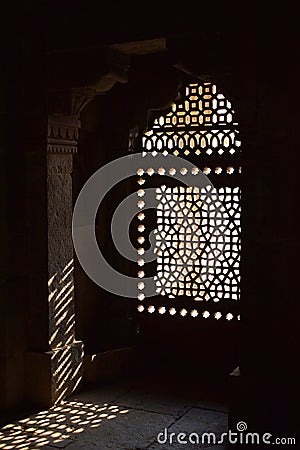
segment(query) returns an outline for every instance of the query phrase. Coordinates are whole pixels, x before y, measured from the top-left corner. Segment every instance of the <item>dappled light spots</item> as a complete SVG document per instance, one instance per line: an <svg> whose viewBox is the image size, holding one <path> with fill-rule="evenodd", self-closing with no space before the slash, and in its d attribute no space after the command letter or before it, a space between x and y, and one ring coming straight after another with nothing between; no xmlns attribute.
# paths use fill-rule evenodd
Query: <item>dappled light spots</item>
<svg viewBox="0 0 300 450"><path fill-rule="evenodd" d="M51 276L48 281L48 288L49 294L48 298L49 304L49 344L51 351L51 362L53 402L57 403L74 391L79 384L82 378L83 344L75 339L75 320L74 297L74 282L73 278L74 266L74 262L72 258L59 273L58 272Z"/></svg>
<svg viewBox="0 0 300 450"><path fill-rule="evenodd" d="M13 423L9 423L0 429L0 449L7 450L15 449L24 450L44 448L44 446L63 447L69 444L69 440L81 434L88 429L94 429L99 427L106 421L117 420L129 412L129 410L117 405L102 404L78 402L74 401L64 401L46 411L42 411L30 417L21 419Z"/></svg>

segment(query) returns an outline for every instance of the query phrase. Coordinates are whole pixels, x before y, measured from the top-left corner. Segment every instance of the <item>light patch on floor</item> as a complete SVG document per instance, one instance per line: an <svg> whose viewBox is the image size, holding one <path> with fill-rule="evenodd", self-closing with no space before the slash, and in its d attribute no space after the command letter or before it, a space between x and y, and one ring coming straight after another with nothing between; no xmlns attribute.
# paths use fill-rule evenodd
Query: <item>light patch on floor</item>
<svg viewBox="0 0 300 450"><path fill-rule="evenodd" d="M135 385L124 383L86 390L49 409L7 424L0 429L0 449L6 450L17 449L21 450L38 449L49 450L57 448L66 448L70 450L88 449L139 450L162 450L199 448L224 449L226 447L211 444L195 445L189 442L182 444L178 443L177 437L180 433L184 433L188 436L193 433L215 433L217 437L227 430L227 418L226 405L222 402L210 401L190 392L179 392L175 388L167 389L166 387L152 386L148 383ZM158 434L161 441L166 440L163 444L158 442Z"/></svg>

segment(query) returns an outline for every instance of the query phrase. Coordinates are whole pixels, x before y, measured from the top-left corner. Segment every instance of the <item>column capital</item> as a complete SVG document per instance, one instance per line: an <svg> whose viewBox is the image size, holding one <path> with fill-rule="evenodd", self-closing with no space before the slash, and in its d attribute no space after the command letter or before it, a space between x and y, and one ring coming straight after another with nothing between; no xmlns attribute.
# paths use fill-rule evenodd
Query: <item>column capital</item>
<svg viewBox="0 0 300 450"><path fill-rule="evenodd" d="M78 116L66 116L58 114L48 115L47 147L47 152L52 153L64 153L73 154L77 152L77 146L79 129L81 124L77 117Z"/></svg>

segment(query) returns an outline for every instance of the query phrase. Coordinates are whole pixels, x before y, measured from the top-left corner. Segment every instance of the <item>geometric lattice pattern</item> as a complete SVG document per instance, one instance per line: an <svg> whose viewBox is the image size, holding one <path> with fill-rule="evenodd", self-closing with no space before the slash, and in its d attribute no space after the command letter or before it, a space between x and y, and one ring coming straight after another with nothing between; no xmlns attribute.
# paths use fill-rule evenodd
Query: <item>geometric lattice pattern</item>
<svg viewBox="0 0 300 450"><path fill-rule="evenodd" d="M155 278L158 294L174 298L178 296L186 296L191 297L196 301L206 301L211 300L215 302L228 298L237 300L239 296L240 225L240 213L239 188L222 188L218 191L210 186L201 190L195 187L183 187L167 188L163 186L156 190L159 202L157 212L157 220L158 226L156 233L157 274Z"/></svg>
<svg viewBox="0 0 300 450"><path fill-rule="evenodd" d="M193 154L197 155L204 154L209 156L227 154L233 155L237 152L242 142L238 139L237 123L233 121L234 112L229 101L225 99L223 94L217 92L216 86L210 83L204 83L204 85L192 84L186 87L186 97L178 103L174 103L170 112L165 115L155 119L152 130L146 132L143 138L143 146L146 151L158 151L166 154L171 153L177 156L187 156Z"/></svg>
<svg viewBox="0 0 300 450"><path fill-rule="evenodd" d="M138 299L142 301L138 306L138 311L143 312L187 316L221 319L221 317L231 320L239 317L237 306L240 295L240 194L239 179L241 171L240 158L241 143L234 111L231 104L217 88L214 83L193 83L186 86L183 98L174 103L168 111L155 119L151 130L145 132L142 141L144 151L155 156L159 153L166 155L170 154L184 158L194 163L209 177L214 176L213 182L214 188L208 186L200 190L196 187L162 186L156 188L157 208L157 226L155 232L155 252L157 256L157 270L155 278L157 297L147 300L139 287ZM147 187L147 177L153 175L153 169L145 168L138 182L143 189ZM144 215L141 207L139 232L145 232ZM139 267L143 264L141 257L144 251L143 247L138 248ZM145 276L144 270L139 268L139 278ZM137 240L141 243L145 242L142 233Z"/></svg>

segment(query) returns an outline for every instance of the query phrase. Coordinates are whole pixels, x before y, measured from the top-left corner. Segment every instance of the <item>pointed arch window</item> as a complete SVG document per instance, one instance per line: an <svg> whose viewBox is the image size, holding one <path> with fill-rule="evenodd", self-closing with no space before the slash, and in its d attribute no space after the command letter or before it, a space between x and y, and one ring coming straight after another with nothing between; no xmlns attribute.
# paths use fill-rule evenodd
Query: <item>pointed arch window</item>
<svg viewBox="0 0 300 450"><path fill-rule="evenodd" d="M147 232L148 212L140 210L138 230L138 241L141 245L138 249L138 275L141 279L137 295L139 301L137 308L140 313L177 315L183 317L195 317L230 320L239 320L240 278L240 213L241 141L234 110L229 100L219 91L214 83L191 83L185 86L184 93L180 100L174 103L169 110L155 119L151 130L144 133L142 143L145 152L151 152L153 156L159 153L166 155L170 154L187 159L195 165L195 175L198 168L209 178L213 185L213 193L210 187L202 190L192 187L179 186L174 182L161 184L156 190L158 203L155 220L155 242L157 258L155 271L156 297L146 298L143 292L142 278L149 275L143 265L143 245ZM210 228L210 221L214 214L214 201L222 203L225 228L221 241L217 233ZM138 181L140 186L147 187L155 175L164 175L163 169L157 174L145 167ZM219 251L218 261L213 263L211 256Z"/></svg>

